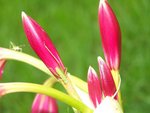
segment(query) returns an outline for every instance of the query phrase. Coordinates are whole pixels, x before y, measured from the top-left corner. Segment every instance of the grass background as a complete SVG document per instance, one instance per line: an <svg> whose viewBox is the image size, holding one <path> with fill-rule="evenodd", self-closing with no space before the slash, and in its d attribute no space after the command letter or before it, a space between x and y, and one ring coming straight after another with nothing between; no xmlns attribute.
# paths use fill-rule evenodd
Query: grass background
<svg viewBox="0 0 150 113"><path fill-rule="evenodd" d="M91 65L97 70L97 56L103 56L99 32L98 20L97 19L98 0L29 0L12 0L14 1L6 0L0 0L0 46L8 48L11 40L14 44L22 46L23 52L36 56L30 47L25 36L22 26L21 17L21 11L24 11L38 22L47 32L50 36L58 50L65 65L68 68L69 72L78 76L84 80L86 80L88 66ZM149 91L150 83L150 60L149 62L150 54L150 13L149 0L108 0L114 10L119 21L122 32L122 57L121 68L120 72L122 77L122 84L121 88L123 101L123 105L125 113L149 113L150 109L150 89ZM48 76L36 69L26 64L14 61L8 61L4 73L3 78L0 82L9 82L20 81L27 82L42 83ZM17 93L15 94L7 95L1 98L0 99L0 113L29 113L31 108L32 101L34 97L34 94L22 93ZM60 113L73 113L70 107L59 102ZM62 86L55 86L58 87L62 90Z"/></svg>

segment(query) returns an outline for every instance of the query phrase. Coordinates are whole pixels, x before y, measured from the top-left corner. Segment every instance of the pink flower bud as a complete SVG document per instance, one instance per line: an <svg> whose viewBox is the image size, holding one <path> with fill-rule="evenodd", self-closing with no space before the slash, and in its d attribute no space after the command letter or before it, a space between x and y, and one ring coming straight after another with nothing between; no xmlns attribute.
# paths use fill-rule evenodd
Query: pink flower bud
<svg viewBox="0 0 150 113"><path fill-rule="evenodd" d="M89 95L95 107L96 108L99 103L100 105L102 98L102 93L100 85L100 82L96 72L95 71L92 67L89 67L88 74L88 87Z"/></svg>
<svg viewBox="0 0 150 113"><path fill-rule="evenodd" d="M119 24L115 15L112 9L108 3L107 0L100 0L99 11L98 13L99 21L100 30L102 42L104 53L105 59L107 64L110 68L112 71L112 69L114 70L118 70L120 66L121 54L121 33L120 29Z"/></svg>
<svg viewBox="0 0 150 113"><path fill-rule="evenodd" d="M55 99L52 98L48 96L40 94L37 94L32 105L32 113L58 113L58 107Z"/></svg>
<svg viewBox="0 0 150 113"><path fill-rule="evenodd" d="M57 51L52 42L47 34L42 28L39 24L30 17L28 16L23 12L22 13L22 19L25 33L31 46L36 53L41 59L52 73L56 76L56 78L60 77L57 75L56 68L60 69L64 72L65 72L65 68L61 60Z"/></svg>
<svg viewBox="0 0 150 113"><path fill-rule="evenodd" d="M105 97L108 96L113 96L114 95L116 91L116 87L114 82L113 77L108 66L107 65L101 57L98 57L98 63L99 67L100 75L101 84L103 93ZM116 97L115 97L116 99L118 98Z"/></svg>
<svg viewBox="0 0 150 113"><path fill-rule="evenodd" d="M6 62L6 60L2 60L4 59L0 60L0 80L2 77L3 72Z"/></svg>

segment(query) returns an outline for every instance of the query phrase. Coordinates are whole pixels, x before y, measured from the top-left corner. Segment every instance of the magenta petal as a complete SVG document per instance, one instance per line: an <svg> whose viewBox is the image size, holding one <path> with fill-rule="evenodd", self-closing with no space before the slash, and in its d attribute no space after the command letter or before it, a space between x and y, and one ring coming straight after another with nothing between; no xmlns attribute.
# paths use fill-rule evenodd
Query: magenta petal
<svg viewBox="0 0 150 113"><path fill-rule="evenodd" d="M102 42L104 53L105 58L107 65L111 68L109 69L118 70L120 66L121 54L121 33L120 29L119 24L115 15L112 9L108 3L107 0L102 0L100 1L98 17L99 17L99 23L101 36Z"/></svg>
<svg viewBox="0 0 150 113"><path fill-rule="evenodd" d="M100 75L101 84L103 93L105 97L108 96L113 96L115 94L116 90L116 88L113 77L108 66L107 65L101 57L98 57L98 63L99 67ZM116 97L115 97L116 99L118 98Z"/></svg>
<svg viewBox="0 0 150 113"><path fill-rule="evenodd" d="M58 107L55 99L52 98L48 96L40 94L37 94L32 105L32 113L58 113Z"/></svg>
<svg viewBox="0 0 150 113"><path fill-rule="evenodd" d="M28 16L23 12L22 15L22 19L25 32L29 42L31 46L34 50L36 53L41 59L50 70L51 71L53 72L51 73L56 73L56 68L58 68L64 71L65 71L65 68L61 60L57 51L52 42L47 34L42 28L39 24L30 17Z"/></svg>
<svg viewBox="0 0 150 113"><path fill-rule="evenodd" d="M0 80L2 77L3 72L6 62L6 60L2 60L4 59L0 60Z"/></svg>
<svg viewBox="0 0 150 113"><path fill-rule="evenodd" d="M88 87L89 95L95 107L96 108L99 103L100 105L102 98L102 93L100 85L100 82L96 72L95 71L92 67L89 67L88 72Z"/></svg>

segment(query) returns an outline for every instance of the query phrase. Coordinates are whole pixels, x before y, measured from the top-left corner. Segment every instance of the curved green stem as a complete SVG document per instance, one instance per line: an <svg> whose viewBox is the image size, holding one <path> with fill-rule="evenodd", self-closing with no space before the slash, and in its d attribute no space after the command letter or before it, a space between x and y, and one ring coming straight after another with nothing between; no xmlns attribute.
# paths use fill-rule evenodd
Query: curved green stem
<svg viewBox="0 0 150 113"><path fill-rule="evenodd" d="M87 93L88 93L88 89L87 84L86 82L73 75L69 75L71 74L68 75L73 83L79 88L83 91Z"/></svg>
<svg viewBox="0 0 150 113"><path fill-rule="evenodd" d="M11 93L18 92L27 92L38 93L50 96L67 104L75 108L84 113L92 113L93 111L80 101L67 95L66 94L59 91L53 88L48 87L43 85L41 85L30 83L23 83L19 82L21 83L0 83L0 96Z"/></svg>
<svg viewBox="0 0 150 113"><path fill-rule="evenodd" d="M53 77L51 77L45 81L44 85L51 87L57 82L59 81L55 78ZM78 110L73 108L74 112L76 113L80 113L80 111L78 111ZM65 86L64 88L66 88ZM69 90L71 91L73 90ZM69 91L68 93L70 93ZM73 95L72 97L74 97ZM68 89L67 88L67 90L68 90ZM72 92L72 93L73 93L74 92ZM77 99L78 99L78 98L77 97Z"/></svg>
<svg viewBox="0 0 150 113"><path fill-rule="evenodd" d="M53 75L48 69L42 61L34 57L29 55L22 52L20 52L4 48L0 48L0 59L4 59L13 60L19 61L29 64L38 69L51 76L53 76ZM81 89L86 92L88 92L87 87L87 83L80 79L72 75L68 76L71 78L71 82L72 80L74 84Z"/></svg>
<svg viewBox="0 0 150 113"><path fill-rule="evenodd" d="M52 74L48 69L43 62L36 58L30 55L26 54L22 52L15 51L10 49L2 48L0 48L0 59L4 59L13 60L19 61L32 65L32 66L37 68L37 69L41 70L47 74L53 76Z"/></svg>
<svg viewBox="0 0 150 113"><path fill-rule="evenodd" d="M48 78L46 81L45 81L43 85L50 87L52 87L57 81L57 79L53 77Z"/></svg>

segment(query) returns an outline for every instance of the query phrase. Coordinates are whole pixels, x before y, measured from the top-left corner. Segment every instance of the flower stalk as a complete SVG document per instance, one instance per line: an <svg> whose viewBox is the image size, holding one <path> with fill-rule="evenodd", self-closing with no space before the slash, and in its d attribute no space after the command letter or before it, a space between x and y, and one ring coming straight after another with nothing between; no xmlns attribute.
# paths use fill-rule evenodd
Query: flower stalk
<svg viewBox="0 0 150 113"><path fill-rule="evenodd" d="M42 61L32 56L25 53L12 50L4 48L0 48L0 59L11 60L19 61L25 63L26 63L40 70L49 75L53 77L53 75L48 69ZM74 84L81 89L86 92L88 92L87 87L87 83L80 79L75 76L71 75L69 73L67 74L69 78L70 78L73 83Z"/></svg>
<svg viewBox="0 0 150 113"><path fill-rule="evenodd" d="M52 88L42 85L30 83L25 83L19 82L21 83L0 83L0 96L2 96L10 93L21 92L27 92L38 93L53 97L54 98L63 102L75 108L84 113L90 113L94 112L80 101L65 94L53 88Z"/></svg>
<svg viewBox="0 0 150 113"><path fill-rule="evenodd" d="M53 75L48 69L43 62L36 58L27 54L25 54L25 53L12 50L4 48L0 48L1 52L0 53L0 59L10 60L14 60L23 62L31 65L51 76L53 76ZM58 69L57 71L61 76L62 78L64 75L65 79L64 81L64 78L59 80L57 80L57 82L59 81L64 87L70 96L71 96L77 99L81 99L80 98L76 92L74 88L73 84L76 84L80 89L84 89L87 93L87 84L85 82L78 78L74 76L71 76L68 72L67 76L62 73L63 72ZM67 80L67 82L63 82L65 81ZM85 86L85 88L82 87ZM67 79L65 78L68 77ZM71 77L71 81L70 79ZM72 82L73 81L75 82Z"/></svg>

